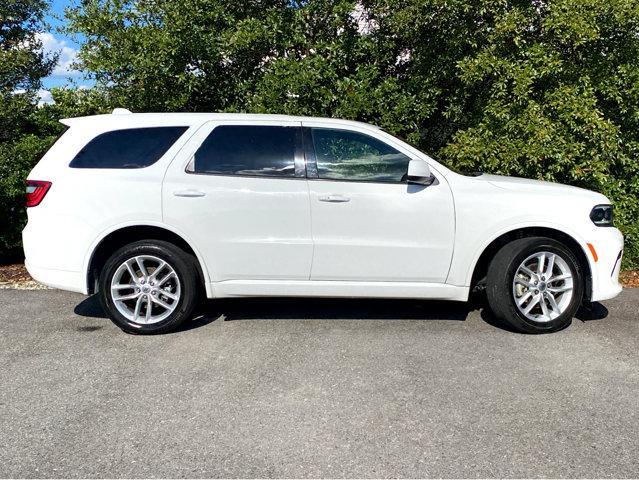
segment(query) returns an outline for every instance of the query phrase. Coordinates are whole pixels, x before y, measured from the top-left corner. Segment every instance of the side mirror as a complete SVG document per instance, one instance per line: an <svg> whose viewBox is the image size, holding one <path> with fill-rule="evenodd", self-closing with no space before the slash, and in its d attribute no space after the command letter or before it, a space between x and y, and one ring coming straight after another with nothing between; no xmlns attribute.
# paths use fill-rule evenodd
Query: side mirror
<svg viewBox="0 0 639 480"><path fill-rule="evenodd" d="M411 159L408 166L407 179L408 183L423 185L427 186L432 184L434 180L429 167L427 163L421 160Z"/></svg>

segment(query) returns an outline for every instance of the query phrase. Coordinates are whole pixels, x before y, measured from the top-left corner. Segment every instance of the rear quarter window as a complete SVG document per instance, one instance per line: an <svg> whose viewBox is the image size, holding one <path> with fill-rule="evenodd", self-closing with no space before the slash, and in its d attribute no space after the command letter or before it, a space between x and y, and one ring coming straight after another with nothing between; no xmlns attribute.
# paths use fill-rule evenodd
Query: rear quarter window
<svg viewBox="0 0 639 480"><path fill-rule="evenodd" d="M69 166L73 168L95 168L126 169L143 168L151 165L158 161L166 152L189 127L183 126L173 126L169 127L152 127L115 130L101 134L89 141L72 160Z"/></svg>

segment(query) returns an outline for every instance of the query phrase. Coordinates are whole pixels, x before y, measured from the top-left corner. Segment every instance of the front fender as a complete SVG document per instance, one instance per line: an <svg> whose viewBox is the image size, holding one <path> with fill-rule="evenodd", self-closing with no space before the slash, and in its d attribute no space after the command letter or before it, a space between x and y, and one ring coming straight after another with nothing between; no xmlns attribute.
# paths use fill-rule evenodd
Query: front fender
<svg viewBox="0 0 639 480"><path fill-rule="evenodd" d="M453 259L453 263L447 279L447 283L459 286L470 286L472 281L473 273L482 254L490 244L499 238L512 232L528 228L545 228L562 233L572 238L580 247L585 256L588 261L590 271L593 276L593 285L595 282L595 275L597 271L594 259L592 254L588 247L586 238L576 230L565 225L547 221L532 220L516 222L505 221L504 224L489 232L485 232L479 240L473 239L472 245L467 245L465 249L462 247L456 249L456 254ZM466 250L466 255L462 255L464 250Z"/></svg>

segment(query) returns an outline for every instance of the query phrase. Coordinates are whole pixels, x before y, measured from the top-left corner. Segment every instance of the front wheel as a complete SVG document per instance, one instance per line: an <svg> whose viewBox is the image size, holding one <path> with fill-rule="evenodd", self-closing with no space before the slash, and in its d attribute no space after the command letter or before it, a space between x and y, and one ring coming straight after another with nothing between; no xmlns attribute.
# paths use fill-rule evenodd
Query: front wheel
<svg viewBox="0 0 639 480"><path fill-rule="evenodd" d="M192 314L197 300L197 273L192 259L180 249L167 242L154 240L136 242L125 246L114 253L106 263L100 276L100 302L114 323L126 332L146 334L167 332L176 328Z"/></svg>
<svg viewBox="0 0 639 480"><path fill-rule="evenodd" d="M496 316L512 325L517 330L527 333L546 333L556 331L568 326L581 303L583 295L583 274L579 262L573 253L558 241L543 237L532 237L516 240L506 245L497 253L489 266L486 282L488 302Z"/></svg>

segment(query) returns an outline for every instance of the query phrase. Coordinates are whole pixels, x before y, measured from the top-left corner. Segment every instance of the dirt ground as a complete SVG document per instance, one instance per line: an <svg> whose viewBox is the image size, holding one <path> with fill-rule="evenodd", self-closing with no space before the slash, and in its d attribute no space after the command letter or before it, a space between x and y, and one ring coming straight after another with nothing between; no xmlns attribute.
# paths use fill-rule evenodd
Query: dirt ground
<svg viewBox="0 0 639 480"><path fill-rule="evenodd" d="M620 277L622 283L625 287L632 288L639 288L639 270L633 270L621 272Z"/></svg>
<svg viewBox="0 0 639 480"><path fill-rule="evenodd" d="M14 289L29 290L46 289L49 288L37 282L31 278L23 264L13 264L9 265L0 265L0 289Z"/></svg>

